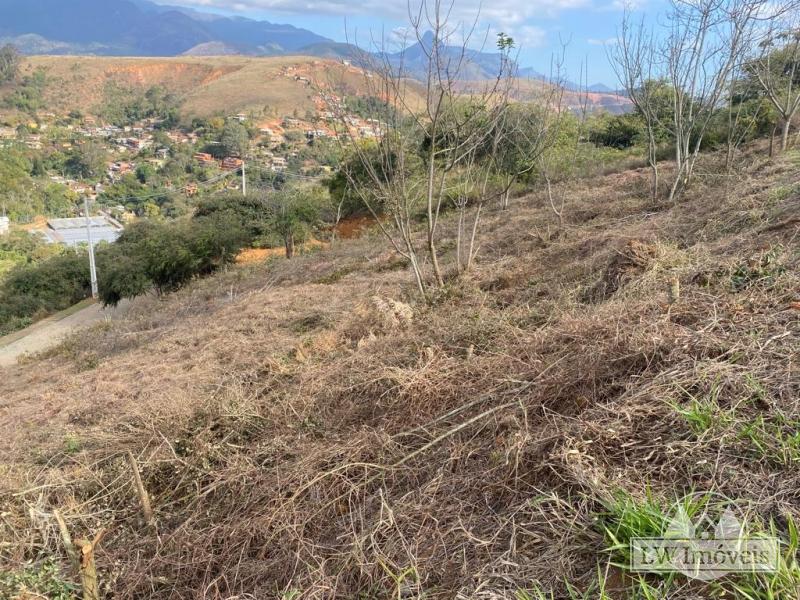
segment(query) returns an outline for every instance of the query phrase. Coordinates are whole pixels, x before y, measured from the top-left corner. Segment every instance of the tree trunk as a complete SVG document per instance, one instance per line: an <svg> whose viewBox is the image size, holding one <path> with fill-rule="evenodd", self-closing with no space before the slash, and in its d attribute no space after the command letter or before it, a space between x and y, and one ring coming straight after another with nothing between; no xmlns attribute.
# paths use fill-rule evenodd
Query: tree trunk
<svg viewBox="0 0 800 600"><path fill-rule="evenodd" d="M772 158L774 154L774 143L775 137L778 127L778 123L776 122L772 132L771 133L770 137L769 150L769 157Z"/></svg>
<svg viewBox="0 0 800 600"><path fill-rule="evenodd" d="M468 251L468 256L466 268L467 273L471 269L473 261L477 253L475 246L477 232L480 221L483 203L480 203L477 208L470 239Z"/></svg>
<svg viewBox="0 0 800 600"><path fill-rule="evenodd" d="M459 215L457 231L456 246L456 262L459 275L463 273L464 269L462 263L462 244L464 224L465 205L461 205L459 208Z"/></svg>
<svg viewBox="0 0 800 600"><path fill-rule="evenodd" d="M786 119L783 124L781 138L781 152L787 151L790 130L791 124L791 119Z"/></svg>
<svg viewBox="0 0 800 600"><path fill-rule="evenodd" d="M75 540L74 544L79 554L79 574L81 579L83 595L82 593L83 600L101 600L101 595L95 560L95 552L99 545L105 534L105 530L101 530L92 540Z"/></svg>
<svg viewBox="0 0 800 600"><path fill-rule="evenodd" d="M427 293L424 280L424 275L421 267L418 261L416 250L413 245L411 238L404 235L408 259L411 267L414 274L418 289L422 297L427 299Z"/></svg>
<svg viewBox="0 0 800 600"><path fill-rule="evenodd" d="M434 210L435 163L435 135L432 135L431 142L431 147L428 159L429 160L427 190L427 223L428 233L427 237L428 249L436 282L440 288L444 286L444 282L438 260L438 254L434 238L438 219L438 207ZM442 178L442 185L444 185L444 178ZM435 134L435 125L433 131Z"/></svg>
<svg viewBox="0 0 800 600"><path fill-rule="evenodd" d="M648 160L652 174L651 179L651 197L654 203L658 199L659 177L657 159L657 143L653 134L651 126L648 126Z"/></svg>
<svg viewBox="0 0 800 600"><path fill-rule="evenodd" d="M86 540L77 540L75 543L81 554L81 560L80 573L83 595L83 600L101 600L98 578L95 563L94 553L96 546L93 542Z"/></svg>
<svg viewBox="0 0 800 600"><path fill-rule="evenodd" d="M294 238L293 234L290 234L285 237L285 244L286 258L289 259L293 258L295 250L295 245Z"/></svg>
<svg viewBox="0 0 800 600"><path fill-rule="evenodd" d="M433 270L436 281L439 287L444 287L444 281L438 259L438 253L433 236L433 232L430 232L428 238L428 247L429 253L432 263Z"/></svg>
<svg viewBox="0 0 800 600"><path fill-rule="evenodd" d="M658 167L655 161L651 165L651 170L652 174L651 179L651 197L654 202L658 200L659 178Z"/></svg>

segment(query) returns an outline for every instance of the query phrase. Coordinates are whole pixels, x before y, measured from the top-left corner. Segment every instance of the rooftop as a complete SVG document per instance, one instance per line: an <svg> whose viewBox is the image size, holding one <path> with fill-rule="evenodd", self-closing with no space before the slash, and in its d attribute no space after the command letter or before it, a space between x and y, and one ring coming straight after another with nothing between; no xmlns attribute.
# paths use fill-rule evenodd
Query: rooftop
<svg viewBox="0 0 800 600"><path fill-rule="evenodd" d="M87 225L87 221L85 217L81 217L77 218L67 218L49 219L47 222L49 228L57 231L70 229L81 228L85 230ZM115 226L105 217L98 216L89 218L89 223L92 228L103 228L111 226L111 227Z"/></svg>
<svg viewBox="0 0 800 600"><path fill-rule="evenodd" d="M48 227L37 232L49 243L62 244L69 246L76 246L89 243L86 218L49 219L47 223ZM93 246L102 241L113 242L119 237L123 229L121 225L112 219L103 216L89 217Z"/></svg>

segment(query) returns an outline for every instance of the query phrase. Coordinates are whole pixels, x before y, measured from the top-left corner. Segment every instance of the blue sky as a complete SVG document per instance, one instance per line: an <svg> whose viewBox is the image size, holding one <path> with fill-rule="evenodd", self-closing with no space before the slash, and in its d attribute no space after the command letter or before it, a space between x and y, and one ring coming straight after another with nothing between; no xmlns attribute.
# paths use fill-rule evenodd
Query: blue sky
<svg viewBox="0 0 800 600"><path fill-rule="evenodd" d="M480 13L480 32L473 39L483 41L487 32L503 31L514 37L520 50L519 64L548 74L553 53L559 53L562 42L568 42L565 54L565 68L570 79L578 81L583 63L587 65L589 83L601 82L613 87L618 84L606 57L606 44L614 39L623 14L624 0L482 0L455 0L452 22L471 23ZM160 3L187 6L207 11L286 23L308 29L337 41L356 38L363 48L369 45L370 35L378 37L408 26L408 4L406 0L288 0L156 0ZM650 18L655 16L664 0L638 0L636 11ZM486 49L493 50L491 37Z"/></svg>

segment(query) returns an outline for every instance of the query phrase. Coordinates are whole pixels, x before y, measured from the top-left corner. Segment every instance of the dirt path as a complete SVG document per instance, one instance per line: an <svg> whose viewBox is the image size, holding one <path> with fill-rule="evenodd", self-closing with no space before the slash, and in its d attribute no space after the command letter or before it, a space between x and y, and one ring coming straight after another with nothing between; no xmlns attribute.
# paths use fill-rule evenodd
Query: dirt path
<svg viewBox="0 0 800 600"><path fill-rule="evenodd" d="M118 318L126 313L130 305L129 301L124 301L116 308L103 308L101 304L95 303L90 300L81 303L41 321L22 331L0 338L0 368L15 365L19 357L43 351L57 344L68 334L78 328L104 320Z"/></svg>

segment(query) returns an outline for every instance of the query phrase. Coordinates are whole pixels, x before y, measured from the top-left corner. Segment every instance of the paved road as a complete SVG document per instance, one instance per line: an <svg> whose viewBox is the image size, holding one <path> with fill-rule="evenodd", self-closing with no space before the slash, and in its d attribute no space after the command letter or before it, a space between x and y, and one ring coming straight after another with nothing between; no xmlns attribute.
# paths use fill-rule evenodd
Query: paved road
<svg viewBox="0 0 800 600"><path fill-rule="evenodd" d="M18 358L26 354L31 354L43 351L57 344L75 329L91 324L105 320L118 318L127 312L130 302L124 301L117 307L104 309L101 304L87 302L52 316L39 322L24 330L0 339L0 367L14 366Z"/></svg>

